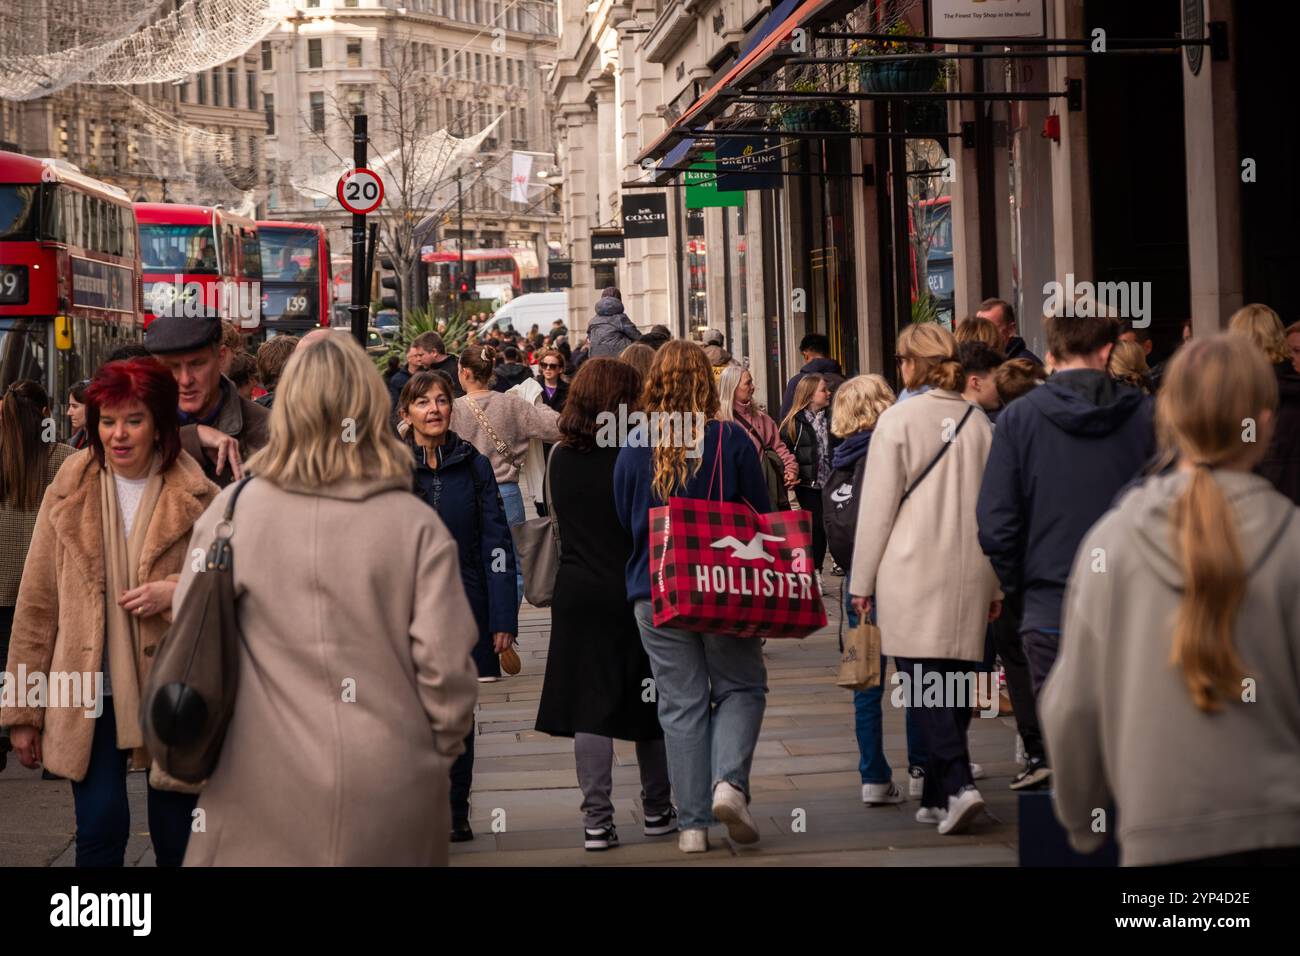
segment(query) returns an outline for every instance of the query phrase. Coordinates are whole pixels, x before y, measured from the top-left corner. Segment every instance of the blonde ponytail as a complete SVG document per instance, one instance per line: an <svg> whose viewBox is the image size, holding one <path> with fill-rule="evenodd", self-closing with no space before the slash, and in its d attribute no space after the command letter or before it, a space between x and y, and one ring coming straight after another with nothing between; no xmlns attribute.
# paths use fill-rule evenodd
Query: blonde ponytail
<svg viewBox="0 0 1300 956"><path fill-rule="evenodd" d="M1195 707L1204 712L1216 712L1239 694L1243 668L1233 642L1237 617L1249 583L1235 515L1211 469L1240 459L1243 449L1241 430L1244 423L1276 408L1278 397L1276 377L1263 352L1246 336L1222 334L1189 342L1174 355L1157 399L1156 424L1164 460L1178 459L1196 464L1171 515L1173 541L1183 578L1183 594L1174 622L1170 663L1180 667Z"/></svg>
<svg viewBox="0 0 1300 956"><path fill-rule="evenodd" d="M1209 713L1221 710L1221 698L1230 698L1239 691L1243 668L1233 643L1234 624L1246 591L1247 579L1234 516L1228 502L1207 465L1197 465L1173 511L1173 531L1184 583L1183 595L1175 621L1171 663L1180 667L1196 708Z"/></svg>

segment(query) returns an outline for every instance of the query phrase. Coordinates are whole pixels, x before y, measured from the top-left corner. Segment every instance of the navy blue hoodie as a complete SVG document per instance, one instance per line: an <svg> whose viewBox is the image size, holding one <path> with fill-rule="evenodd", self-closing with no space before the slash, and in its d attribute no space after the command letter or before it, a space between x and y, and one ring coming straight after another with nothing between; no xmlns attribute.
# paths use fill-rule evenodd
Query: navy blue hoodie
<svg viewBox="0 0 1300 956"><path fill-rule="evenodd" d="M649 557L650 549L649 509L665 504L654 497L651 487L653 480L652 448L637 446L644 440L639 430L630 434L628 444L620 450L614 471L614 498L619 521L632 535L632 553L626 569L627 597L629 603L650 597ZM771 510L765 480L754 444L742 426L730 422L708 421L699 471L688 476L684 486L674 495L694 498L719 497L716 484L710 496L709 488L712 466L721 444L722 500L733 502L745 500L759 513Z"/></svg>
<svg viewBox="0 0 1300 956"><path fill-rule="evenodd" d="M1135 388L1116 382L1101 370L1077 369L1055 373L1047 382L1006 406L998 418L977 504L979 539L1006 593L1023 592L1025 602L1021 630L1059 631L1062 596L1076 550L1088 530L1109 509L1118 492L1138 474L1154 453L1153 406L1149 398Z"/></svg>
<svg viewBox="0 0 1300 956"><path fill-rule="evenodd" d="M415 493L434 508L457 543L462 581L479 630L479 641L472 653L481 676L500 676L499 664L490 635L499 632L518 633L518 612L515 557L512 538L490 460L450 430L443 445L436 449L438 468L428 467L424 450L416 447Z"/></svg>
<svg viewBox="0 0 1300 956"><path fill-rule="evenodd" d="M776 420L782 423L788 413L793 402L795 391L800 380L807 374L820 374L827 379L827 384L832 393L844 380L841 366L836 360L824 357L818 357L810 360L788 381L784 391L779 415Z"/></svg>

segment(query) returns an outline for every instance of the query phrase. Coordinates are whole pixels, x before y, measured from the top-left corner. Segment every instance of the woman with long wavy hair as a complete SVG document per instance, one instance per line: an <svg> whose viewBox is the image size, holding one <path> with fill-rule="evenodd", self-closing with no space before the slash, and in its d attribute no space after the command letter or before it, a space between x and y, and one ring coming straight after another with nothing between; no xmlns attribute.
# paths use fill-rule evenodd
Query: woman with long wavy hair
<svg viewBox="0 0 1300 956"><path fill-rule="evenodd" d="M1171 864L1201 860L1219 863L1296 865L1300 858L1300 681L1300 513L1255 470L1277 421L1278 387L1264 352L1242 335L1221 335L1188 341L1171 359L1156 405L1157 434L1166 458L1177 465L1132 489L1092 528L1079 548L1067 586L1060 654L1039 698L1041 719L1052 761L1056 812L1078 850L1093 851L1105 837L1095 826L1097 808L1115 807L1123 865Z"/></svg>
<svg viewBox="0 0 1300 956"><path fill-rule="evenodd" d="M711 368L703 350L693 343L673 339L658 349L642 392L642 408L649 420L649 435L635 433L620 452L614 474L614 497L620 523L632 534L632 548L626 575L627 592L653 672L668 758L669 775L678 800L680 819L679 848L688 853L708 850L707 828L717 820L725 823L733 841L754 844L760 836L748 810L750 769L765 706L766 670L758 640L654 626L650 595L649 557L650 541L649 511L674 496L747 503L763 513L770 509L765 482L752 441L738 424L716 420L718 399ZM719 462L717 483L711 479L713 462Z"/></svg>

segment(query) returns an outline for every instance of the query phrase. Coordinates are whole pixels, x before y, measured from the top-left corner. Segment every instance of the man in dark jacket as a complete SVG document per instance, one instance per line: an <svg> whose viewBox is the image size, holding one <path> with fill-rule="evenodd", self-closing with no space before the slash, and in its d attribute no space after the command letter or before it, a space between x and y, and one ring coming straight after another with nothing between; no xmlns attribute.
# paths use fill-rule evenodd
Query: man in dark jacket
<svg viewBox="0 0 1300 956"><path fill-rule="evenodd" d="M495 368L492 389L503 393L532 377L527 365L523 364L521 352L514 345L505 347L502 353L503 362Z"/></svg>
<svg viewBox="0 0 1300 956"><path fill-rule="evenodd" d="M830 346L828 337L820 333L809 333L800 341L800 351L805 364L801 368L786 384L777 421L782 422L788 413L798 384L804 375L813 373L820 374L827 380L827 384L832 394L844 380L842 369L837 361L828 357Z"/></svg>
<svg viewBox="0 0 1300 956"><path fill-rule="evenodd" d="M155 319L146 332L144 343L149 352L171 371L178 385L182 446L201 466L209 479L223 488L234 479L234 455L240 463L267 443L270 412L252 401L241 397L232 382L219 373L227 348L222 342L222 328L219 320L165 315ZM207 426L234 441L219 440L215 447L200 434L198 426Z"/></svg>
<svg viewBox="0 0 1300 956"><path fill-rule="evenodd" d="M605 287L595 307L596 315L588 325L589 357L618 357L627 345L640 340L641 334L625 313L618 287Z"/></svg>
<svg viewBox="0 0 1300 956"><path fill-rule="evenodd" d="M398 402L402 390L411 377L419 371L424 370L426 357L423 349L418 346L418 337L407 349L407 363L406 367L395 372L389 379L387 385L389 392L393 414L396 415Z"/></svg>
<svg viewBox="0 0 1300 956"><path fill-rule="evenodd" d="M1058 317L1047 320L1047 343L1058 369L1047 382L1007 406L999 416L977 504L979 539L1007 595L1022 594L1024 602L1021 632L1036 694L1040 690L1058 653L1062 595L1075 554L1086 532L1110 507L1117 493L1138 474L1154 453L1153 405L1141 391L1113 380L1105 369L1120 328L1114 319L1103 317ZM1104 572L1106 555L1095 557L1094 571Z"/></svg>
<svg viewBox="0 0 1300 956"><path fill-rule="evenodd" d="M991 320L998 328L1003 340L1006 359L1026 358L1042 366L1042 360L1029 350L1024 340L1017 333L1017 324L1014 309L1007 301L996 298L990 298L981 303L975 317Z"/></svg>
<svg viewBox="0 0 1300 956"><path fill-rule="evenodd" d="M442 335L431 331L418 335L412 344L421 350L423 356L422 363L423 370L443 372L451 380L454 397L460 397L464 392L459 382L458 371L458 357L444 353L445 345Z"/></svg>

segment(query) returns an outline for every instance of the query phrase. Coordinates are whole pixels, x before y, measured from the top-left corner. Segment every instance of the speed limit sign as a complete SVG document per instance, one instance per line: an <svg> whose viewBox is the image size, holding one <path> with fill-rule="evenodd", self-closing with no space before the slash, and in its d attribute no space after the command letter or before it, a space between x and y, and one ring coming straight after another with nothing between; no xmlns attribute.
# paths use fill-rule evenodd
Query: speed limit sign
<svg viewBox="0 0 1300 956"><path fill-rule="evenodd" d="M382 181L374 171L364 167L349 170L340 177L337 186L337 198L345 210L356 215L365 215L377 209L382 202L384 191Z"/></svg>

